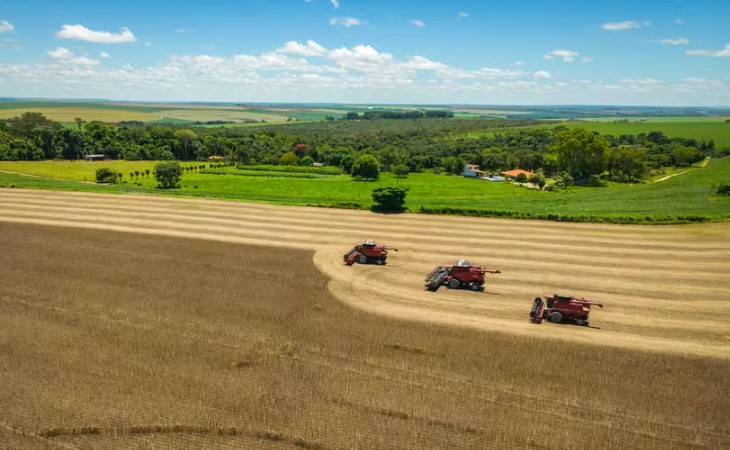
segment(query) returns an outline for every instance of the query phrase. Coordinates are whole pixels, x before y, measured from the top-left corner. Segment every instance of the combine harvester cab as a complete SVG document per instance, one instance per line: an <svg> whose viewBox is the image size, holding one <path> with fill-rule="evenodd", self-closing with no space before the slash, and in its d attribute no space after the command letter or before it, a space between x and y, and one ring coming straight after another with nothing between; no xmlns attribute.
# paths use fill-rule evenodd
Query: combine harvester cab
<svg viewBox="0 0 730 450"><path fill-rule="evenodd" d="M485 269L478 265L473 264L467 260L461 259L456 264L448 266L437 266L425 279L425 289L432 291L436 291L440 286L445 285L451 289L462 289L467 288L474 291L480 291L484 289L485 277L483 276L487 273L497 274L501 273L499 270Z"/></svg>
<svg viewBox="0 0 730 450"><path fill-rule="evenodd" d="M540 297L535 298L530 313L530 322L540 324L546 319L552 323L572 322L578 325L589 326L589 317L591 306L597 306L603 309L603 304L582 298L576 298L570 294L554 294L551 296L546 296L545 301Z"/></svg>
<svg viewBox="0 0 730 450"><path fill-rule="evenodd" d="M354 247L343 256L344 263L349 266L353 265L356 262L360 264L377 264L382 265L386 264L389 250L398 251L397 248L388 247L384 245L377 244L371 239L369 239L362 244L355 245Z"/></svg>

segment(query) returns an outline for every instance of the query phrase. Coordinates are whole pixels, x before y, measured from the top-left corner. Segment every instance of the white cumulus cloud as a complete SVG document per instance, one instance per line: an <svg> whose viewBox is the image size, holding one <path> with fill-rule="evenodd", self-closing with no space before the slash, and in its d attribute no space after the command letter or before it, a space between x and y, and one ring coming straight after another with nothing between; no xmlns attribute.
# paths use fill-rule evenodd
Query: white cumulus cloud
<svg viewBox="0 0 730 450"><path fill-rule="evenodd" d="M556 49L558 50L553 50L542 57L545 59L552 60L558 58L563 60L563 62L573 62L580 54L579 52L570 50L562 49Z"/></svg>
<svg viewBox="0 0 730 450"><path fill-rule="evenodd" d="M459 19L468 18L469 16L469 14L467 12L461 11L459 13L458 11L457 18Z"/></svg>
<svg viewBox="0 0 730 450"><path fill-rule="evenodd" d="M695 56L720 57L730 57L730 44L726 44L725 48L721 50L705 50L701 49L697 50L689 50L685 53L688 55Z"/></svg>
<svg viewBox="0 0 730 450"><path fill-rule="evenodd" d="M58 39L80 40L88 42L110 44L135 42L136 38L132 32L126 27L121 28L120 33L115 33L104 31L94 31L82 25L77 24L75 25L63 25L61 29L55 34Z"/></svg>
<svg viewBox="0 0 730 450"><path fill-rule="evenodd" d="M426 23L423 21L418 19L414 19L410 21L414 26L422 28L426 26Z"/></svg>
<svg viewBox="0 0 730 450"><path fill-rule="evenodd" d="M322 56L327 54L327 49L316 42L310 39L304 45L296 41L290 41L277 50L281 53L297 54L304 56Z"/></svg>
<svg viewBox="0 0 730 450"><path fill-rule="evenodd" d="M637 29L641 28L645 26L649 26L650 24L649 22L645 22L641 23L636 21L623 21L621 22L611 22L605 23L601 26L604 30L613 31L621 31L633 29Z"/></svg>
<svg viewBox="0 0 730 450"><path fill-rule="evenodd" d="M99 61L93 60L83 56L78 56L68 49L63 47L59 47L54 50L50 50L46 52L48 56L58 62L67 63L83 66L90 66L99 64Z"/></svg>
<svg viewBox="0 0 730 450"><path fill-rule="evenodd" d="M0 20L0 33L4 33L13 32L14 30L14 25L6 20Z"/></svg>
<svg viewBox="0 0 730 450"><path fill-rule="evenodd" d="M110 56L110 54L106 52L102 51L101 51L99 55L100 58L109 58Z"/></svg>
<svg viewBox="0 0 730 450"><path fill-rule="evenodd" d="M686 38L680 38L676 39L666 38L668 39L663 39L660 41L662 44L674 46L678 46L687 45L689 44L689 40Z"/></svg>
<svg viewBox="0 0 730 450"><path fill-rule="evenodd" d="M350 17L334 17L329 20L330 25L335 26L350 27L363 25L366 23L358 18Z"/></svg>
<svg viewBox="0 0 730 450"><path fill-rule="evenodd" d="M339 9L340 4L339 0L329 0L332 5L335 9Z"/></svg>
<svg viewBox="0 0 730 450"><path fill-rule="evenodd" d="M535 78L544 79L548 79L552 78L552 75L548 72L544 70L538 70L540 71L536 71L533 75Z"/></svg>

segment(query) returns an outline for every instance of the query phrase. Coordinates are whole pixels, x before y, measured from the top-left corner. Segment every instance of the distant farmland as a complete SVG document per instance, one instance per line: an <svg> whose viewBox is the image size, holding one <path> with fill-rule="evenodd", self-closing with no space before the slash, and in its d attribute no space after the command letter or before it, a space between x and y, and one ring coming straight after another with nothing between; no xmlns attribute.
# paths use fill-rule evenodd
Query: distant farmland
<svg viewBox="0 0 730 450"><path fill-rule="evenodd" d="M292 111L245 108L233 105L169 104L104 103L86 102L20 101L16 102L0 102L0 119L7 119L18 116L26 112L34 112L41 113L52 120L71 124L77 118L87 121L99 121L110 122L133 121L153 122L158 121L178 123L218 121L242 123L251 122L286 122L290 117L299 120L320 120L330 113L305 109ZM342 114L330 114L338 117Z"/></svg>

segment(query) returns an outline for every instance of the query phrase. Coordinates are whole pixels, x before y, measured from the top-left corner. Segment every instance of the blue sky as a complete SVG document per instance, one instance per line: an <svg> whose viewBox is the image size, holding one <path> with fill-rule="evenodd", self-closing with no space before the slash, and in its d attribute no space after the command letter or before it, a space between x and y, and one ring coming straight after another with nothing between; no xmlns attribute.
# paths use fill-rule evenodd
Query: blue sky
<svg viewBox="0 0 730 450"><path fill-rule="evenodd" d="M730 0L620 0L596 2L564 0L462 1L328 0L150 1L0 0L0 96L178 101L531 104L730 105Z"/></svg>

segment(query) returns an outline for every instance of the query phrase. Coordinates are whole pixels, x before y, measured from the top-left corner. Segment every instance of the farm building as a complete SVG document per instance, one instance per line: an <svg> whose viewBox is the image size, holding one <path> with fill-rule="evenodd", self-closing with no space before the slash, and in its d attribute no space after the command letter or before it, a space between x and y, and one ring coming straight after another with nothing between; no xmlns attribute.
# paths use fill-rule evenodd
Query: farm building
<svg viewBox="0 0 730 450"><path fill-rule="evenodd" d="M466 177L481 178L485 175L485 172L481 170L479 166L470 164L465 164L464 169L463 175Z"/></svg>
<svg viewBox="0 0 730 450"><path fill-rule="evenodd" d="M84 156L84 160L89 161L102 161L107 159L107 156L103 154L90 154Z"/></svg>
<svg viewBox="0 0 730 450"><path fill-rule="evenodd" d="M520 174L524 174L528 178L533 175L533 172L528 171L520 169L515 169L513 170L501 172L501 175L512 179L517 178Z"/></svg>

